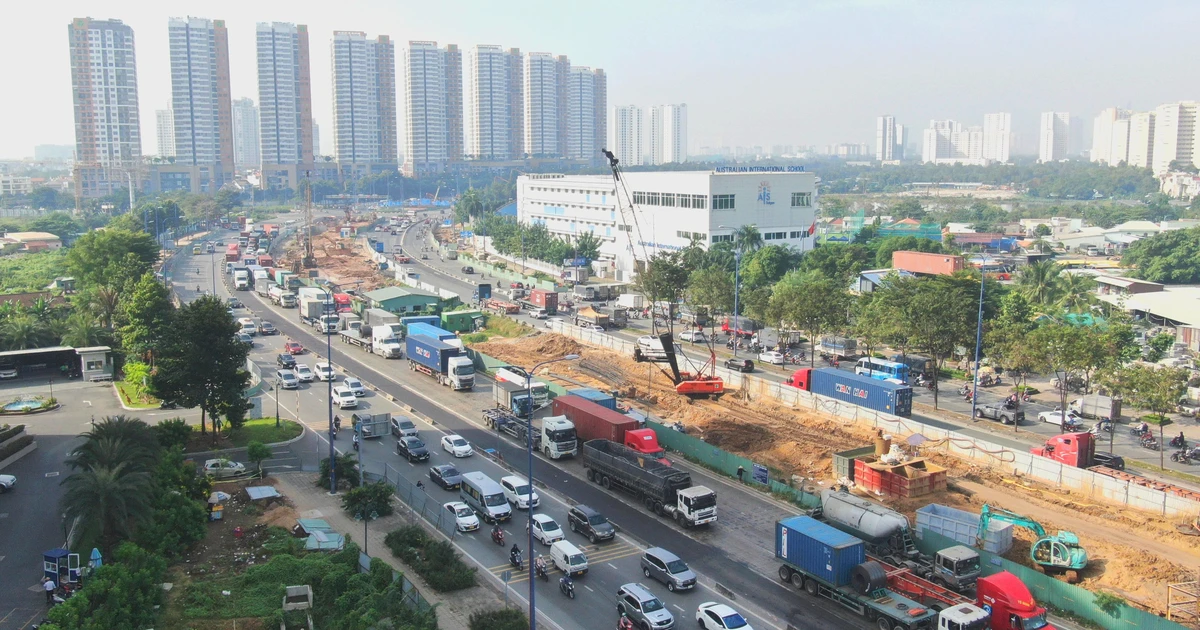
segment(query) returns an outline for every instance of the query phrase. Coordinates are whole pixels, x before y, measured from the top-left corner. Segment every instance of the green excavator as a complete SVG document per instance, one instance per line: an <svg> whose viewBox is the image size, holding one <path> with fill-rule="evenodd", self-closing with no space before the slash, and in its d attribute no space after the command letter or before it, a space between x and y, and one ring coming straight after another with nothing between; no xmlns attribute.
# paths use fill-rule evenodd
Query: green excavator
<svg viewBox="0 0 1200 630"><path fill-rule="evenodd" d="M1080 546L1079 539L1074 533L1067 531L1059 531L1053 536L1048 536L1044 528L1037 522L1027 517L999 508L985 504L982 508L979 526L980 535L985 534L992 519L1013 524L1033 531L1037 537L1031 548L1031 559L1040 571L1048 572L1064 573L1068 582L1073 584L1079 582L1079 572L1087 567L1088 559L1086 550Z"/></svg>

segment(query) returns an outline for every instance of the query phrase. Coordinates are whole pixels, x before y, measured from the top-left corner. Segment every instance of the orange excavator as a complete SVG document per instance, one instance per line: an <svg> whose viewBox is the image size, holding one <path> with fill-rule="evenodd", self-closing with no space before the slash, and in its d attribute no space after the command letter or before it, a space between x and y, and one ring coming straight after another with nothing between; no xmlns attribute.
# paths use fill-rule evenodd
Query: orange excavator
<svg viewBox="0 0 1200 630"><path fill-rule="evenodd" d="M673 333L667 332L648 339L643 338L635 347L633 359L637 362L647 362L659 365L659 369L673 382L677 393L691 397L718 399L724 392L724 384L722 379L715 375L716 356L710 346L710 360L694 372L681 371L679 365L679 356L676 352L677 345L673 342ZM661 368L663 364L668 365L671 371ZM682 357L687 360L686 355Z"/></svg>

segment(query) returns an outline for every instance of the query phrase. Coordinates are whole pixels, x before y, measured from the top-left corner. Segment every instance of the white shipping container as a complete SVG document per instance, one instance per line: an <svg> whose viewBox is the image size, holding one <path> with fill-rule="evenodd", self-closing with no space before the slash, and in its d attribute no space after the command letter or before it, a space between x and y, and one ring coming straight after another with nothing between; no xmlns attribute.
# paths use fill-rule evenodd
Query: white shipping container
<svg viewBox="0 0 1200 630"><path fill-rule="evenodd" d="M978 535L980 516L966 511L938 504L930 504L916 510L916 533L919 538L927 530L946 536L964 545L975 547L979 546ZM988 531L981 548L992 553L1004 554L1011 549L1013 524L992 519L989 523Z"/></svg>

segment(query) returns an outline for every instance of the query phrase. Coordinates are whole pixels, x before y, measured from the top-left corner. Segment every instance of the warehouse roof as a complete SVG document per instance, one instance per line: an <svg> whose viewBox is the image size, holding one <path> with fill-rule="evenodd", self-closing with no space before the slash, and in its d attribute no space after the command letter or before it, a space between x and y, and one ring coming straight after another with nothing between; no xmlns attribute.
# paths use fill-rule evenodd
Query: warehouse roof
<svg viewBox="0 0 1200 630"><path fill-rule="evenodd" d="M372 301L381 302L403 297L418 296L423 297L438 298L438 296L431 293L410 288L390 286L364 293L364 297Z"/></svg>

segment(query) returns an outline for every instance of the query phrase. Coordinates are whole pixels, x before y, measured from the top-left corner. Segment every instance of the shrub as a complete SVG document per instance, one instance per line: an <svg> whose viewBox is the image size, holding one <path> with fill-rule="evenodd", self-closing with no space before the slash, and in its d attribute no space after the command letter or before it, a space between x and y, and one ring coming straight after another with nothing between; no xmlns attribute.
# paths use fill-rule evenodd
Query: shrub
<svg viewBox="0 0 1200 630"><path fill-rule="evenodd" d="M164 449L168 450L177 446L181 448L185 448L192 433L192 429L183 418L172 418L161 422L151 428L158 442Z"/></svg>
<svg viewBox="0 0 1200 630"><path fill-rule="evenodd" d="M469 630L522 630L529 627L529 619L521 609L505 608L475 613L471 614L469 620Z"/></svg>
<svg viewBox="0 0 1200 630"><path fill-rule="evenodd" d="M395 556L401 559L428 582L431 587L440 592L446 592L464 589L476 585L475 577L476 569L465 564L460 555L448 541L434 539L420 525L408 525L389 532L385 538L385 544Z"/></svg>
<svg viewBox="0 0 1200 630"><path fill-rule="evenodd" d="M468 344L482 343L488 341L488 336L483 333L472 333L460 336L463 343Z"/></svg>
<svg viewBox="0 0 1200 630"><path fill-rule="evenodd" d="M391 515L394 511L391 503L395 488L383 481L374 483L370 483L349 491L343 495L343 508L349 516L356 518L360 515L372 516L372 518L382 517Z"/></svg>
<svg viewBox="0 0 1200 630"><path fill-rule="evenodd" d="M19 425L13 426L5 425L4 429L0 431L0 444L18 435L24 431L26 425Z"/></svg>
<svg viewBox="0 0 1200 630"><path fill-rule="evenodd" d="M1115 618L1119 618L1122 607L1127 603L1123 598L1106 592L1100 591L1095 594L1094 602L1095 606L1110 616Z"/></svg>
<svg viewBox="0 0 1200 630"><path fill-rule="evenodd" d="M13 440L0 449L0 461L4 460L18 452L33 442L34 440L33 436L27 434Z"/></svg>

